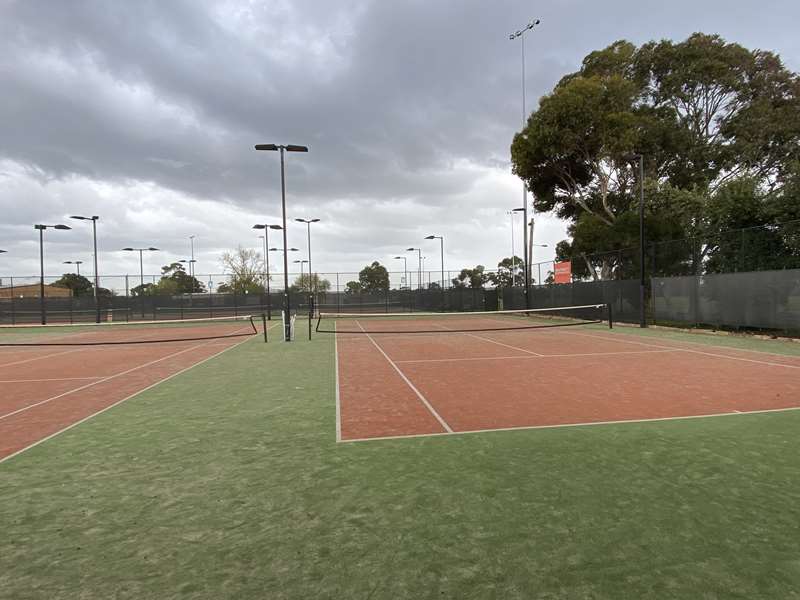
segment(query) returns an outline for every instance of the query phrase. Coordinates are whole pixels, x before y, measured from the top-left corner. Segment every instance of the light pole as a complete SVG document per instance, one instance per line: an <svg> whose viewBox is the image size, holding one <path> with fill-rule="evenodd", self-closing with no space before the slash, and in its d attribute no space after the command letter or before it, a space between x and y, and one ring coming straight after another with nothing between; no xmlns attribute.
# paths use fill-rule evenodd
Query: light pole
<svg viewBox="0 0 800 600"><path fill-rule="evenodd" d="M100 323L100 311L98 291L99 287L98 259L97 248L97 233L96 224L100 217L96 215L89 217L73 215L69 217L72 219L92 222L93 238L94 279L94 293L96 313L96 322Z"/></svg>
<svg viewBox="0 0 800 600"><path fill-rule="evenodd" d="M512 252L511 256L512 264L512 287L515 287L516 283L516 264L515 249L514 226L514 217L516 213L514 210L506 212L510 215L511 225L511 242Z"/></svg>
<svg viewBox="0 0 800 600"><path fill-rule="evenodd" d="M315 295L316 291L316 282L314 282L314 289L312 292L312 283L311 246L311 232L310 227L311 223L316 223L321 220L318 218L310 219L306 219L296 218L295 221L307 224L307 241L308 249L309 279L309 292Z"/></svg>
<svg viewBox="0 0 800 600"><path fill-rule="evenodd" d="M537 263L538 267L538 280L537 278L538 285L542 285L541 278L541 263ZM536 247L545 248L550 247L546 244L532 244L532 247Z"/></svg>
<svg viewBox="0 0 800 600"><path fill-rule="evenodd" d="M182 259L178 261L179 263L188 264L189 266L189 272L190 276L194 281L194 276L193 273L194 269L193 266L196 261L194 260L196 259ZM194 282L193 280L192 283L192 289L194 286Z"/></svg>
<svg viewBox="0 0 800 600"><path fill-rule="evenodd" d="M524 295L526 304L526 308L530 308L528 296L528 289L530 286L530 276L528 254L527 216L527 206L523 206L523 207L512 209L511 213L519 212L523 212L523 245L524 243L523 252L523 260L524 280L525 290Z"/></svg>
<svg viewBox="0 0 800 600"><path fill-rule="evenodd" d="M283 233L283 245L285 249L288 245L287 236L286 209L285 184L285 173L284 152L308 152L308 147L299 145L258 144L254 146L257 151L280 151L281 177L282 221ZM291 341L290 301L288 279L288 265L286 252L284 252L284 287L286 316L285 323L284 340Z"/></svg>
<svg viewBox="0 0 800 600"><path fill-rule="evenodd" d="M258 236L263 238L264 250L264 257L267 301L267 319L271 320L270 272L268 254L268 248L269 244L268 237L268 232L270 229L277 230L281 230L282 226L277 224L273 225L267 224L256 224L251 228L258 230L264 230L264 236Z"/></svg>
<svg viewBox="0 0 800 600"><path fill-rule="evenodd" d="M68 264L72 265L72 264L76 265L77 273L78 276L80 276L80 265L83 264L83 261L64 261L63 264Z"/></svg>
<svg viewBox="0 0 800 600"><path fill-rule="evenodd" d="M193 279L195 275L194 263L195 265L194 248L194 241L195 235L189 235L190 245L190 259L189 263L190 267L190 274Z"/></svg>
<svg viewBox="0 0 800 600"><path fill-rule="evenodd" d="M431 240L438 239L440 242L440 248L441 274L442 278L441 280L442 302L442 311L446 310L445 309L445 268L444 263L443 236L430 235L425 237L426 240Z"/></svg>
<svg viewBox="0 0 800 600"><path fill-rule="evenodd" d="M640 304L640 328L647 328L645 303L646 291L645 241L644 214L644 158L642 154L634 153L625 157L631 161L638 161L639 171L639 245L640 267L640 288L639 292Z"/></svg>
<svg viewBox="0 0 800 600"><path fill-rule="evenodd" d="M404 262L404 277L405 277L404 281L406 285L410 290L409 280L408 282L408 277L407 258L403 256L395 256L394 259L401 260L405 261Z"/></svg>
<svg viewBox="0 0 800 600"><path fill-rule="evenodd" d="M528 23L525 27L509 35L510 40L520 39L521 45L522 103L522 127L525 127L527 116L526 108L525 47L525 33L531 30L540 24L540 20L536 19ZM527 206L527 187L523 180L523 206L524 228L524 244L523 255L524 261L525 287L524 294L526 305L526 309L530 307L529 293L530 281L530 259L528 251L527 229L528 225Z"/></svg>
<svg viewBox="0 0 800 600"><path fill-rule="evenodd" d="M405 251L418 251L418 289L422 289L422 259L421 248L416 248L410 247Z"/></svg>
<svg viewBox="0 0 800 600"><path fill-rule="evenodd" d="M304 271L303 266L306 262L310 264L310 261L306 259L300 260L294 260L293 263L300 264L301 271L300 284L300 288L302 292L304 287ZM311 286L309 281L309 283L309 289ZM309 268L309 274L310 272L310 266Z"/></svg>
<svg viewBox="0 0 800 600"><path fill-rule="evenodd" d="M43 242L43 233L45 229L51 228L59 230L71 230L69 226L61 224L51 225L39 224L35 224L34 228L39 231L40 268L40 306L41 324L46 325L45 291L44 280L44 265Z"/></svg>
<svg viewBox="0 0 800 600"><path fill-rule="evenodd" d="M143 252L159 251L159 249L154 247L140 248L127 247L122 249L123 251L138 252L140 260L140 290L139 294L141 298L141 316L144 317L144 296L143 263Z"/></svg>

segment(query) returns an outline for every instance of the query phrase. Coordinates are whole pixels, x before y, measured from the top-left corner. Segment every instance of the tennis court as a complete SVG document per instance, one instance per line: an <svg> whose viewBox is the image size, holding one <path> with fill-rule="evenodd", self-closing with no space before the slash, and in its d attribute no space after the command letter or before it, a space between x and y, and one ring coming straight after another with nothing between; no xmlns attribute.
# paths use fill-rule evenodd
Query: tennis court
<svg viewBox="0 0 800 600"><path fill-rule="evenodd" d="M161 382L219 355L259 333L258 325L250 316L241 317L164 322L127 322L77 325L19 326L0 326L0 384L4 391L0 404L0 460L10 457L103 411Z"/></svg>
<svg viewBox="0 0 800 600"><path fill-rule="evenodd" d="M697 417L800 408L797 386L800 369L799 358L733 349L699 347L689 342L643 339L601 323L605 308L599 306L528 311L442 315L330 315L335 327L317 329L336 335L337 377L337 440L348 441L514 429Z"/></svg>

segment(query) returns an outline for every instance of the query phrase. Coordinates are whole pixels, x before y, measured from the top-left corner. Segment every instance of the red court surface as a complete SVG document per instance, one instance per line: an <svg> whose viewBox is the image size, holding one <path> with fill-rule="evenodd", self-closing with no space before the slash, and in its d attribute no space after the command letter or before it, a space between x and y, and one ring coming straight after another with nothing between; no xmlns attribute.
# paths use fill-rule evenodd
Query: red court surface
<svg viewBox="0 0 800 600"><path fill-rule="evenodd" d="M213 339L156 343L59 347L47 346L0 347L0 462L163 381L252 338L248 336Z"/></svg>
<svg viewBox="0 0 800 600"><path fill-rule="evenodd" d="M693 417L800 408L800 358L684 342L666 341L596 328L574 327L494 332L416 334L337 333L337 440L342 441L497 430Z"/></svg>

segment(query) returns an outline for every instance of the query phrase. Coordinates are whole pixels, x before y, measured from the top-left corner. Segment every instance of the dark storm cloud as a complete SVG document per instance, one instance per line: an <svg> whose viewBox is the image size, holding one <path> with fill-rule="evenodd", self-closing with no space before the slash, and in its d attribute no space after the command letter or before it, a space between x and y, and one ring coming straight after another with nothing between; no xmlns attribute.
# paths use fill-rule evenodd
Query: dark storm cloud
<svg viewBox="0 0 800 600"><path fill-rule="evenodd" d="M681 40L695 30L715 32L747 46L775 49L797 70L800 53L793 26L800 14L797 3L788 1L643 3L630 0L598 3L563 0L537 4L470 0L222 2L0 1L0 160L7 161L0 178L1 244L26 240L18 253L31 267L36 254L28 248L31 222L82 210L103 212L107 237L166 238L165 244L184 245L186 235L202 230L208 252L228 248L256 214L278 215L278 156L253 151L253 143L273 141L308 144L311 154L287 157L289 192L297 212L324 216L319 247L345 262L397 251L432 225L446 232L454 261L494 260L507 249L505 209L519 202L519 194L500 179L509 172L508 146L521 121L519 43L508 41L508 33L536 16L544 23L528 38L528 109L566 73L575 70L585 54L623 37L638 43L663 36ZM564 230L551 222L551 247ZM170 224L158 212L175 216Z"/></svg>

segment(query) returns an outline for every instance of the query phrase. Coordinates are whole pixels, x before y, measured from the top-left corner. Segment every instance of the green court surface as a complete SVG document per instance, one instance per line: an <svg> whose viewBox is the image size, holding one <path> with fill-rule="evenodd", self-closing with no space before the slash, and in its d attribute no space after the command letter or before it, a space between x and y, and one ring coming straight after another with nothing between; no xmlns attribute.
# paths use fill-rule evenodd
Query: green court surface
<svg viewBox="0 0 800 600"><path fill-rule="evenodd" d="M333 336L317 335L313 341L262 344L253 339L35 447L0 464L0 599L361 598L641 599L800 598L800 411L643 423L515 431L339 444L335 443L335 385ZM644 335L800 356L799 344L618 328L608 335Z"/></svg>

